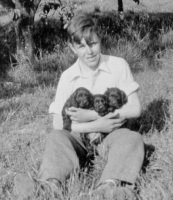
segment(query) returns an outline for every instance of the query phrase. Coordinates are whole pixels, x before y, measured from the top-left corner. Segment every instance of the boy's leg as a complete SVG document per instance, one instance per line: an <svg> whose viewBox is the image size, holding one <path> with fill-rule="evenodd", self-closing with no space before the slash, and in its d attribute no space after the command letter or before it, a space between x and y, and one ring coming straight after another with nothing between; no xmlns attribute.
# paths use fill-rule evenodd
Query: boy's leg
<svg viewBox="0 0 173 200"><path fill-rule="evenodd" d="M40 169L39 178L44 181L50 179L55 178L61 182L63 182L70 174L72 172L77 169L86 162L86 151L82 146L79 140L76 138L70 133L64 130L54 130L48 137L46 144L44 153L42 159L42 163Z"/></svg>
<svg viewBox="0 0 173 200"><path fill-rule="evenodd" d="M118 184L119 180L123 182L128 184L125 186L129 186L133 189L132 185L133 186L141 169L143 163L144 155L144 145L142 137L139 133L131 131L128 129L123 129L123 128L114 131L107 136L100 147L101 148L105 146L108 146L108 160L106 165L103 171L100 179L98 185L106 182L106 183L110 182L110 183L115 181L115 185Z"/></svg>
<svg viewBox="0 0 173 200"><path fill-rule="evenodd" d="M53 182L57 180L59 184L59 182L63 182L68 176L72 172L77 169L86 162L86 151L83 147L83 145L80 140L72 134L66 131L62 130L55 130L50 133L50 134L47 139L47 140L44 153L43 152L42 163L40 168L39 179L42 181L46 181L53 180ZM15 190L19 197L26 197L31 194L34 193L35 184L33 180L27 176L23 174L18 174L14 180L15 184Z"/></svg>

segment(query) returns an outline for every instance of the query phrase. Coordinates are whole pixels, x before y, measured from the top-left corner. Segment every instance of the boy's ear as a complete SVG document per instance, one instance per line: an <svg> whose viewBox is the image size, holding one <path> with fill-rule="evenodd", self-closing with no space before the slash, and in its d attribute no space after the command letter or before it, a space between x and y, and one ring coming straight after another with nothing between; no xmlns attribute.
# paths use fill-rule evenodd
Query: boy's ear
<svg viewBox="0 0 173 200"><path fill-rule="evenodd" d="M72 43L69 43L69 46L72 51L76 54L77 53Z"/></svg>

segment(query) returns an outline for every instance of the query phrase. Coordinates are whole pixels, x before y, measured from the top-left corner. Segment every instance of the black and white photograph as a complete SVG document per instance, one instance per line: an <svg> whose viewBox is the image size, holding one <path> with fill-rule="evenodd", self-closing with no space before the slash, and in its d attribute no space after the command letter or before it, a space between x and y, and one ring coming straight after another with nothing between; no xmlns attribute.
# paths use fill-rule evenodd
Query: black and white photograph
<svg viewBox="0 0 173 200"><path fill-rule="evenodd" d="M0 200L173 200L173 195L173 0L0 0Z"/></svg>

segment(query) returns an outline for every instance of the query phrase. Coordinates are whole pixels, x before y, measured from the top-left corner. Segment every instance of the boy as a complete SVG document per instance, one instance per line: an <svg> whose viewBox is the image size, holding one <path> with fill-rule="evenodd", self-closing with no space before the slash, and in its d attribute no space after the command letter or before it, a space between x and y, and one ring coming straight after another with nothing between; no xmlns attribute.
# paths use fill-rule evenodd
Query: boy
<svg viewBox="0 0 173 200"><path fill-rule="evenodd" d="M142 166L144 155L144 148L142 138L140 134L126 129L120 128L126 119L139 117L141 113L141 107L137 92L139 86L134 80L128 65L124 59L112 56L103 55L101 52L100 31L97 25L97 21L90 13L80 12L73 17L68 26L69 46L78 58L76 62L62 74L58 85L55 100L50 106L49 111L53 116L53 123L54 131L48 137L44 153L40 170L40 178L44 181L52 181L59 183L64 182L71 173L82 166L86 159L86 150L80 138L79 133L95 133L102 132L109 133L102 145L109 149L107 163L103 171L96 190L100 192L103 191L106 198L112 198L117 195L123 195L123 199L134 199L135 197L133 190L134 184ZM125 92L128 97L128 102L120 109L101 117L93 110L86 110L72 107L65 111L71 116L72 124L72 133L62 130L62 119L61 112L64 104L70 95L79 87L84 87L94 94L102 94L110 87L117 87ZM20 183L23 176L17 176L16 182ZM27 192L18 190L19 194Z"/></svg>

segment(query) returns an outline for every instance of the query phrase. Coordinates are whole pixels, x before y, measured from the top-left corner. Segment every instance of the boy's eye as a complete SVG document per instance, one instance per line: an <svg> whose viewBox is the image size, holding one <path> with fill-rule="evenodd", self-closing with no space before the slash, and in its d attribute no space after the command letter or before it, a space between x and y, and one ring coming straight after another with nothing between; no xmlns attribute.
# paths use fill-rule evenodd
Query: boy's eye
<svg viewBox="0 0 173 200"><path fill-rule="evenodd" d="M78 48L83 48L85 46L81 44L81 45L78 46Z"/></svg>
<svg viewBox="0 0 173 200"><path fill-rule="evenodd" d="M88 45L92 46L98 43L96 42L92 42Z"/></svg>

